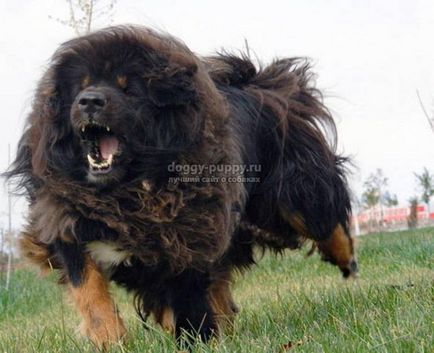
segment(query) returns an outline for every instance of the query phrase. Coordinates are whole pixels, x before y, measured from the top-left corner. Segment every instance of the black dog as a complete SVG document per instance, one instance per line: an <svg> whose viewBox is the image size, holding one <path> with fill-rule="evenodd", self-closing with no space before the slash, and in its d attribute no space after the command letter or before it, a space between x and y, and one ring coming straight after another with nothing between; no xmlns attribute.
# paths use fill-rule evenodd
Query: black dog
<svg viewBox="0 0 434 353"><path fill-rule="evenodd" d="M345 159L336 155L331 139L335 138L334 122L313 85L308 63L299 59L284 59L258 70L248 58L224 54L209 58L198 57L175 38L138 27L114 27L72 40L62 45L54 55L50 66L39 83L32 111L19 146L18 155L7 176L16 177L30 200L29 223L21 238L21 249L27 257L45 269L57 268L83 318L82 330L96 345L103 346L122 337L125 329L108 291L108 281L112 280L135 293L137 311L144 319L151 313L162 327L179 336L183 330L198 333L204 340L216 333L224 323L230 323L237 310L231 295L231 272L252 265L254 247L275 249L298 248L307 240L312 240L324 259L338 265L346 278L357 271L353 243L348 230L350 203L344 172Z"/></svg>

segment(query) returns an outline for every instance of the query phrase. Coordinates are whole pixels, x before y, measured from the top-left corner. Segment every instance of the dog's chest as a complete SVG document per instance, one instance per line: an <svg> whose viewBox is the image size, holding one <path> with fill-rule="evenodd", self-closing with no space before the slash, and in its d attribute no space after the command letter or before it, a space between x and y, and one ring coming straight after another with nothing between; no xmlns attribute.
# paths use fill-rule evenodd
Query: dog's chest
<svg viewBox="0 0 434 353"><path fill-rule="evenodd" d="M102 270L107 271L116 267L123 263L129 266L132 255L129 251L119 248L119 246L113 242L105 241L94 241L87 244L87 250L93 260Z"/></svg>

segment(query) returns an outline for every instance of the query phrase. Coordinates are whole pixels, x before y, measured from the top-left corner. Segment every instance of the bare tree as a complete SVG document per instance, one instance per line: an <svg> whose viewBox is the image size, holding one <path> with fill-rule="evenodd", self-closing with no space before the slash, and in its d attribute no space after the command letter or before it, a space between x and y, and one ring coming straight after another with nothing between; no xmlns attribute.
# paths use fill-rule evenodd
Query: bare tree
<svg viewBox="0 0 434 353"><path fill-rule="evenodd" d="M13 253L14 249L14 239L12 231L12 194L10 190L10 186L8 182L7 193L8 191L8 230L7 234L9 237L9 248L7 265L7 269L5 289L8 290L9 288L10 281L12 269ZM10 144L8 144L8 165L12 164L11 163L11 153Z"/></svg>
<svg viewBox="0 0 434 353"><path fill-rule="evenodd" d="M419 103L424 114L427 119L428 122L432 131L434 132L434 113L430 116L427 110L424 105L418 90L416 90L417 98L418 96Z"/></svg>
<svg viewBox="0 0 434 353"><path fill-rule="evenodd" d="M0 283L2 286L4 278L3 275L4 270L5 252L5 241L4 230L1 226L0 231L0 274Z"/></svg>
<svg viewBox="0 0 434 353"><path fill-rule="evenodd" d="M69 18L67 19L55 18L49 15L49 18L53 19L62 24L73 29L76 35L80 36L90 32L96 19L106 18L105 22L112 23L113 19L113 11L117 0L66 0L69 7Z"/></svg>
<svg viewBox="0 0 434 353"><path fill-rule="evenodd" d="M250 47L247 39L246 38L244 39L245 45L246 54L249 59L251 58Z"/></svg>

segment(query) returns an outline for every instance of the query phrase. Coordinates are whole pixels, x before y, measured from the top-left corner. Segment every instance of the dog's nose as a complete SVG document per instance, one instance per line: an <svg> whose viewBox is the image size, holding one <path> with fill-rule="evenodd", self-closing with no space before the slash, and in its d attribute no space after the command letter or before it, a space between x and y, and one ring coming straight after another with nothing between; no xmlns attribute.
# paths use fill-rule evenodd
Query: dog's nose
<svg viewBox="0 0 434 353"><path fill-rule="evenodd" d="M78 103L79 109L83 112L90 114L97 113L103 109L107 102L106 96L103 93L94 91L85 91L80 94L78 98Z"/></svg>

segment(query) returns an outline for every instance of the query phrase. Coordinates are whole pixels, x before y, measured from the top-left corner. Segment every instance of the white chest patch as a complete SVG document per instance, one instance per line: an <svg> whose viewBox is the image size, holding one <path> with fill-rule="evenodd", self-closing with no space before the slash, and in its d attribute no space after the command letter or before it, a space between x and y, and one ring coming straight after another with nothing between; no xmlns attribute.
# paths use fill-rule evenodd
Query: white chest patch
<svg viewBox="0 0 434 353"><path fill-rule="evenodd" d="M108 270L113 267L115 267L123 263L129 264L130 259L132 255L131 253L125 250L120 249L115 243L106 241L94 241L87 244L87 249L91 257L95 262L99 266L104 270Z"/></svg>

